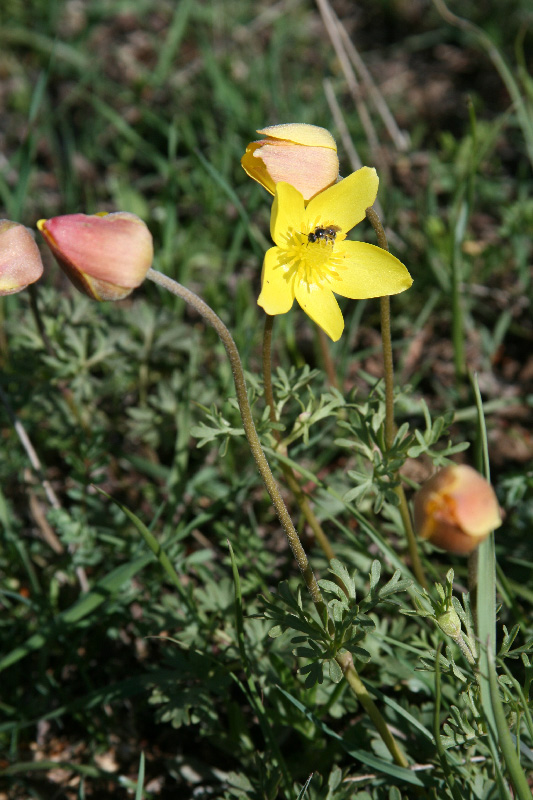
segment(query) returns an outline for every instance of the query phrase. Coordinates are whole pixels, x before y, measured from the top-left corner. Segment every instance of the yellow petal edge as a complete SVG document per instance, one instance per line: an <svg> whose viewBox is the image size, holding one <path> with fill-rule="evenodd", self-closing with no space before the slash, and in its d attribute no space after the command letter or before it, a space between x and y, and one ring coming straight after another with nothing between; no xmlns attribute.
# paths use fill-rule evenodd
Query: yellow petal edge
<svg viewBox="0 0 533 800"><path fill-rule="evenodd" d="M336 142L332 135L327 129L304 123L288 123L268 127L258 130L256 132L274 139L279 139L302 145L320 147L337 150Z"/></svg>

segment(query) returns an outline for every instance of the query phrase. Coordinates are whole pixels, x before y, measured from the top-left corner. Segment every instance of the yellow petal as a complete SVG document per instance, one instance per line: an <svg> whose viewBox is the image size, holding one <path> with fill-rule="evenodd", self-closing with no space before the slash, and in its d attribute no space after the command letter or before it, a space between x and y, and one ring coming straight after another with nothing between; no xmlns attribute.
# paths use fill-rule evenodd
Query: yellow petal
<svg viewBox="0 0 533 800"><path fill-rule="evenodd" d="M317 126L301 123L288 123L267 127L256 131L260 134L275 139L280 139L295 143L313 147L322 147L337 150L336 143L331 133L327 130Z"/></svg>
<svg viewBox="0 0 533 800"><path fill-rule="evenodd" d="M273 247L268 250L265 255L262 274L262 288L257 303L270 315L282 314L289 311L294 301L294 279L295 271L293 266L287 262L287 253L279 247Z"/></svg>
<svg viewBox="0 0 533 800"><path fill-rule="evenodd" d="M259 155L256 155L256 151L264 146L264 142L260 141L251 143L247 146L245 154L241 157L241 164L247 175L259 183L273 195L275 191L275 182L269 174L265 163Z"/></svg>
<svg viewBox="0 0 533 800"><path fill-rule="evenodd" d="M319 194L310 201L306 210L306 218L308 229L311 230L318 225L325 226L332 224L339 226L343 233L348 232L365 217L366 209L374 203L377 193L379 181L375 168L363 167Z"/></svg>
<svg viewBox="0 0 533 800"><path fill-rule="evenodd" d="M336 265L337 259L340 266L336 270L338 277L330 277L328 286L336 293L347 298L358 299L377 297L396 294L404 291L412 285L412 278L404 265L387 251L368 243L348 241L336 243L331 263Z"/></svg>
<svg viewBox="0 0 533 800"><path fill-rule="evenodd" d="M285 246L295 233L303 233L304 200L300 192L291 185L283 182L276 185L276 191L271 213L271 221L270 226L272 239L278 246Z"/></svg>
<svg viewBox="0 0 533 800"><path fill-rule="evenodd" d="M333 341L337 341L341 336L344 326L344 320L336 299L330 289L326 286L320 286L316 284L310 284L303 280L296 284L295 289L296 299L302 308L314 322L320 326L330 337Z"/></svg>

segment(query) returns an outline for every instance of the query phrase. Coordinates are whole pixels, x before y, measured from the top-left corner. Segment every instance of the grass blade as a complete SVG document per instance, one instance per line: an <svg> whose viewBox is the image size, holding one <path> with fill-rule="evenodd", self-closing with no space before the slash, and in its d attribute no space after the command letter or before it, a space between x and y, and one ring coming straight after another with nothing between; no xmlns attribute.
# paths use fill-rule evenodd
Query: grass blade
<svg viewBox="0 0 533 800"><path fill-rule="evenodd" d="M122 585L133 577L149 563L151 556L145 555L116 568L100 581L86 594L70 608L56 616L51 623L42 627L39 632L29 637L24 644L14 649L0 660L0 672L24 658L28 654L39 649L64 626L73 625L90 614L119 590Z"/></svg>
<svg viewBox="0 0 533 800"><path fill-rule="evenodd" d="M499 743L518 800L531 800L532 794L525 774L523 770L510 734L507 720L500 696L492 649L489 644L487 652L488 659L488 679L492 706Z"/></svg>
<svg viewBox="0 0 533 800"><path fill-rule="evenodd" d="M320 720L299 701L287 692L279 685L278 689L284 697L288 700L318 728L329 737L337 740L344 750L355 759L360 761L380 773L408 784L421 787L425 785L416 773L392 763L377 757L365 751L352 747L344 741L344 739Z"/></svg>
<svg viewBox="0 0 533 800"><path fill-rule="evenodd" d="M95 486L98 491L117 505L126 515L134 525L143 538L145 542L155 556L182 597L185 597L185 590L179 577L172 563L156 538L146 526L133 512L102 490Z"/></svg>

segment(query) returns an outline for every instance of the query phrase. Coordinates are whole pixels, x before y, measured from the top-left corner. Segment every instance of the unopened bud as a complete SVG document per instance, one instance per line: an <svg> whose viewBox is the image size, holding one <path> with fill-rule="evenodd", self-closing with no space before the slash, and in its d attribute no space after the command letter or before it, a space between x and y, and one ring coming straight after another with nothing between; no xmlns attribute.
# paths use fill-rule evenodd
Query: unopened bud
<svg viewBox="0 0 533 800"><path fill-rule="evenodd" d="M419 535L447 551L459 554L467 554L473 551L492 531L500 526L502 521L498 502L493 488L478 472L466 465L453 465L442 468L421 487L414 499L414 513L415 527Z"/></svg>
<svg viewBox="0 0 533 800"><path fill-rule="evenodd" d="M306 201L336 182L338 177L339 167L336 143L330 132L323 128L301 123L275 125L256 131L267 137L263 140L251 142L241 160L241 164L248 175L259 183L273 195L277 182L285 182L290 184L300 192Z"/></svg>
<svg viewBox="0 0 533 800"><path fill-rule="evenodd" d="M152 237L145 223L137 216L128 212L116 212L111 214L90 216L82 214L67 215L39 221L38 226L59 264L76 287L91 298L98 300L119 300L126 297L143 282L153 260L153 246Z"/></svg>
<svg viewBox="0 0 533 800"><path fill-rule="evenodd" d="M42 260L37 246L29 230L19 223L7 220L0 220L0 295L7 295L21 291L41 277L43 270Z"/></svg>
<svg viewBox="0 0 533 800"><path fill-rule="evenodd" d="M453 608L452 607L437 617L437 624L444 633L454 640L458 638L461 633L461 622L459 616Z"/></svg>

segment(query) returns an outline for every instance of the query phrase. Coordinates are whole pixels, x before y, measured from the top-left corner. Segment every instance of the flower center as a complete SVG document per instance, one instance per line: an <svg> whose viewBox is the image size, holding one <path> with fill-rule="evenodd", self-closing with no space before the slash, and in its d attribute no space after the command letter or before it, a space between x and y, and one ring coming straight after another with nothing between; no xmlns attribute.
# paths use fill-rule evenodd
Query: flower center
<svg viewBox="0 0 533 800"><path fill-rule="evenodd" d="M295 232L287 238L287 253L289 257L289 262L296 275L297 281L303 281L309 285L321 285L326 284L333 278L338 278L342 267L342 257L335 254L337 229L329 234L329 227L318 227L319 232L328 231L323 235L316 235L316 227L309 232ZM309 233L314 234L310 241Z"/></svg>

